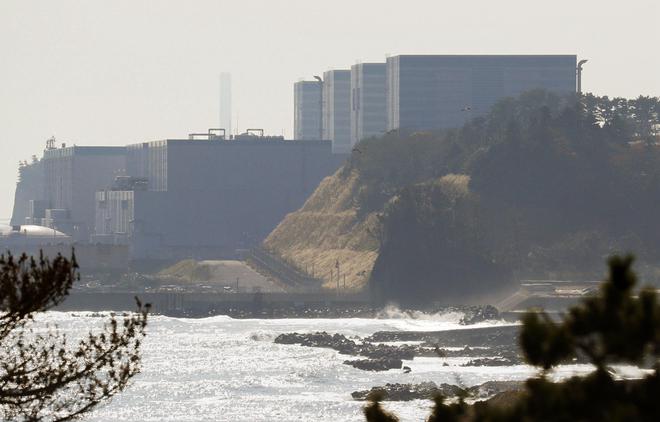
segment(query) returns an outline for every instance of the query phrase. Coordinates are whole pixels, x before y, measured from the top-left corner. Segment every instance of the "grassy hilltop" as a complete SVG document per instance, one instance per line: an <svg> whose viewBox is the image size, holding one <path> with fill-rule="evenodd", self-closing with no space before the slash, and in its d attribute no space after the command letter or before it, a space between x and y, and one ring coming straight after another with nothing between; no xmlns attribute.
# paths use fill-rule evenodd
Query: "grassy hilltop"
<svg viewBox="0 0 660 422"><path fill-rule="evenodd" d="M328 289L336 286L336 265L339 261L340 288L345 274L347 288L357 290L369 287L378 297L416 303L434 300L457 300L492 293L519 277L562 277L599 278L603 258L619 251L636 251L642 264L652 264L660 249L660 226L657 222L657 211L660 207L660 148L657 144L660 106L657 98L641 97L634 100L591 96L564 98L538 90L498 102L487 116L474 119L460 129L438 132L414 132L398 131L362 141L342 168L324 180L300 210L288 215L264 242L265 247L301 269L325 280Z"/></svg>

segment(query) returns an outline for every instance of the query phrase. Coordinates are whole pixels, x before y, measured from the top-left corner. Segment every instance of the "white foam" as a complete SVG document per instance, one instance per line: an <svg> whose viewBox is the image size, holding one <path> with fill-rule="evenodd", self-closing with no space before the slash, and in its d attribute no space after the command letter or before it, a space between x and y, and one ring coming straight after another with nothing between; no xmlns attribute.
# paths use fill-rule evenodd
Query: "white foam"
<svg viewBox="0 0 660 422"><path fill-rule="evenodd" d="M128 389L85 419L91 421L191 421L208 420L225 421L322 420L364 421L361 410L364 403L353 401L349 393L390 382L411 383L430 381L471 386L490 380L521 380L535 374L535 369L526 365L503 367L460 367L470 358L418 358L404 363L412 368L410 375L398 370L382 372L361 371L343 364L344 360L353 358L327 349L275 344L271 340L280 333L324 331L349 335L367 336L382 330L431 330L461 328L456 315L436 315L428 318L415 315L390 318L240 320L223 316L198 319L188 319L154 316L150 318L144 345L143 369ZM59 327L75 337L103 324L106 319L88 315L51 312L38 318L42 322L56 322ZM431 402L414 401L398 403L386 403L385 407L396 411L404 421L425 420ZM555 376L560 378L591 371L587 365L568 365L557 369ZM620 370L622 374L635 375L634 370L626 367Z"/></svg>

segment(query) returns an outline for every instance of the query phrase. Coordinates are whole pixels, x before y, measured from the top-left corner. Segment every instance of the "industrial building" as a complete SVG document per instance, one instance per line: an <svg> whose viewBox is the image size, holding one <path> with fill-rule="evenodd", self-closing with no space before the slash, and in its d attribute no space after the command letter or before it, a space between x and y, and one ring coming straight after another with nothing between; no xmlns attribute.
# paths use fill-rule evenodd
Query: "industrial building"
<svg viewBox="0 0 660 422"><path fill-rule="evenodd" d="M387 82L387 130L402 129L425 130L458 127L471 118L485 114L500 99L511 96L516 96L531 89L543 89L561 94L576 93L576 55L402 55L387 58L386 62Z"/></svg>
<svg viewBox="0 0 660 422"><path fill-rule="evenodd" d="M386 63L361 63L351 66L351 128L350 141L352 146L362 139L383 134L387 128L386 89Z"/></svg>
<svg viewBox="0 0 660 422"><path fill-rule="evenodd" d="M219 134L210 132L201 139L172 139L134 144L123 147L56 147L50 143L42 158L21 165L19 182L17 186L12 224L33 229L32 225L45 226L46 238L29 237L48 246L55 238L60 245L65 238L49 235L60 233L66 236L67 244L75 243L77 249L90 245L109 247L114 246L123 253L128 250L132 260L171 260L189 257L204 258L236 257L237 251L258 245L286 214L299 208L322 180L339 168L345 156L332 154L330 141L306 140L289 141L279 137L264 136L262 131L226 138L220 129ZM20 230L15 230L10 239L24 239Z"/></svg>
<svg viewBox="0 0 660 422"><path fill-rule="evenodd" d="M51 140L44 151L43 158L21 166L19 180L17 187L11 225L38 225L56 229L68 234L76 241L87 241L94 232L95 227L94 196L96 191L109 187L117 175L124 171L126 164L126 147L69 146L63 145L58 149Z"/></svg>
<svg viewBox="0 0 660 422"><path fill-rule="evenodd" d="M287 141L279 137L249 136L231 140L192 140L170 139L127 146L127 178L122 187L96 192L97 241L105 240L118 243L130 242L132 258L144 260L159 259L235 257L238 250L251 248L258 245L276 226L286 214L300 208L323 178L331 174L340 166L343 156L331 154L330 141Z"/></svg>
<svg viewBox="0 0 660 422"><path fill-rule="evenodd" d="M350 132L350 126L351 116L350 112L351 96L351 70L330 70L323 73L322 93L323 105L322 138L332 141L332 151L336 154L342 154L349 153L351 149Z"/></svg>
<svg viewBox="0 0 660 422"><path fill-rule="evenodd" d="M294 139L317 140L322 140L322 135L321 127L322 121L322 83L319 81L299 81L294 84Z"/></svg>

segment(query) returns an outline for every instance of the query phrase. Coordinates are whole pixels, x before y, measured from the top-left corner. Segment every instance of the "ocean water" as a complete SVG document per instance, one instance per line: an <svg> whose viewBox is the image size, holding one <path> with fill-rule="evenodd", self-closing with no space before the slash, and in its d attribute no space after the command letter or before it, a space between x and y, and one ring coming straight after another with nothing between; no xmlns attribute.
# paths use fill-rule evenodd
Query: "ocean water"
<svg viewBox="0 0 660 422"><path fill-rule="evenodd" d="M324 331L352 336L366 336L382 330L446 330L465 327L458 324L461 314L419 315L390 312L379 319L298 319L242 320L221 316L198 319L183 319L158 316L150 317L143 353L143 370L126 390L86 417L86 421L361 421L364 403L352 400L350 392L388 383L415 383L430 381L471 386L490 380L523 380L536 373L534 368L523 365L500 367L460 367L468 358L419 358L404 363L413 369L408 375L396 370L381 372L366 372L341 364L348 357L326 349L274 344L273 340L279 333ZM82 335L102 323L104 319L83 313L50 312L40 319L53 323L73 336ZM432 404L424 399L410 402L386 402L385 407L396 412L403 421L423 421ZM567 365L559 368L553 375L558 378L590 372L589 365ZM491 322L473 326L496 325L505 323ZM620 368L624 371L634 372L634 368Z"/></svg>

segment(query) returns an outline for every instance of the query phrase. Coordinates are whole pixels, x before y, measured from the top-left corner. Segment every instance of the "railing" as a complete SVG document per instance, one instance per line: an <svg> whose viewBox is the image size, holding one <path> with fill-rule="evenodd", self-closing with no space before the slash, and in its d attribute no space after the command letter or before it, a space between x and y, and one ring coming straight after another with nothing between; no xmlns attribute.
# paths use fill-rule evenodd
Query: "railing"
<svg viewBox="0 0 660 422"><path fill-rule="evenodd" d="M258 247L250 251L247 256L249 262L256 266L258 270L272 276L284 284L295 290L302 291L318 291L321 287L322 281L300 271L286 262L262 248Z"/></svg>

